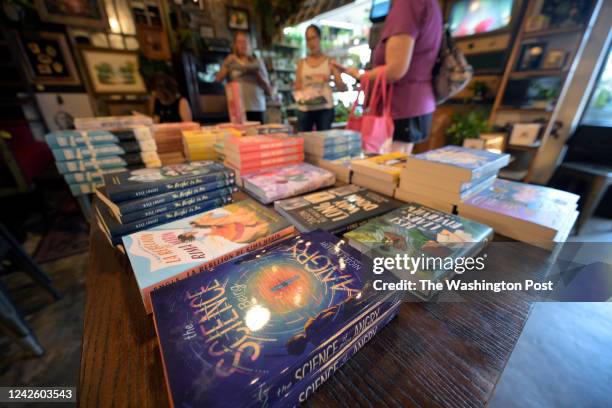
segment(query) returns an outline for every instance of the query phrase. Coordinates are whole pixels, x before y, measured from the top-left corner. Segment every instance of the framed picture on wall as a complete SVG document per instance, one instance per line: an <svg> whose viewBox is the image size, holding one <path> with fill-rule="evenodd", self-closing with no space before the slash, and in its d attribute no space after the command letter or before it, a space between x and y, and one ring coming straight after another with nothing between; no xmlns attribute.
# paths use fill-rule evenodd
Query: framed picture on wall
<svg viewBox="0 0 612 408"><path fill-rule="evenodd" d="M250 29L249 16L249 12L247 9L235 7L227 6L228 28L231 30L242 30L246 31Z"/></svg>
<svg viewBox="0 0 612 408"><path fill-rule="evenodd" d="M74 129L74 118L81 117L89 117L94 116L94 114L88 94L84 93L36 93L35 96L36 101L49 131L57 131L61 130Z"/></svg>
<svg viewBox="0 0 612 408"><path fill-rule="evenodd" d="M137 94L146 92L146 87L143 79L139 71L139 61L137 52L118 50L81 48L81 51L83 60L85 64L90 83L93 89L94 93L101 94L115 93L120 94L126 93Z"/></svg>
<svg viewBox="0 0 612 408"><path fill-rule="evenodd" d="M172 57L168 37L165 31L159 28L143 25L138 25L137 28L138 40L141 52L147 59L154 60L170 60Z"/></svg>
<svg viewBox="0 0 612 408"><path fill-rule="evenodd" d="M545 53L546 47L546 43L542 42L537 43L531 43L523 45L521 51L518 68L519 71L536 70L540 69Z"/></svg>
<svg viewBox="0 0 612 408"><path fill-rule="evenodd" d="M81 84L65 35L58 32L33 32L29 33L24 33L19 37L20 47L30 80L35 84L40 85L67 85L72 86Z"/></svg>
<svg viewBox="0 0 612 408"><path fill-rule="evenodd" d="M560 70L563 69L566 63L568 55L568 51L561 49L552 49L547 51L542 64L542 69L556 69Z"/></svg>
<svg viewBox="0 0 612 408"><path fill-rule="evenodd" d="M103 28L107 27L107 18L104 9L104 0L35 0L36 9L42 21L67 25L81 26Z"/></svg>

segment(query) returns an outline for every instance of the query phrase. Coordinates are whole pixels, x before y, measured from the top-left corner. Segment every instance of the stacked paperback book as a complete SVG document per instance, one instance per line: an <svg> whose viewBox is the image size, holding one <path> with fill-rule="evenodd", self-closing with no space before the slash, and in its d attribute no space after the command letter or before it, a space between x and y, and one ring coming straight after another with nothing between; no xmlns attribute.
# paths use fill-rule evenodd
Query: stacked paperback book
<svg viewBox="0 0 612 408"><path fill-rule="evenodd" d="M182 132L190 130L200 130L200 125L194 122L178 122L176 123L168 123L156 124L151 126L151 131L157 145L157 150L160 158L163 165L176 164L184 163L186 159L184 153Z"/></svg>
<svg viewBox="0 0 612 408"><path fill-rule="evenodd" d="M283 199L293 197L317 190L322 188L331 186L335 184L335 176L327 170L306 163L291 165L261 171L243 176L242 178L244 190L261 202L267 204Z"/></svg>
<svg viewBox="0 0 612 408"><path fill-rule="evenodd" d="M366 222L370 218L378 216L397 208L402 204L397 201L353 184L340 187L336 187L298 197L276 201L274 205L276 210L292 222L300 232L309 232L320 228L333 234L341 234L351 230Z"/></svg>
<svg viewBox="0 0 612 408"><path fill-rule="evenodd" d="M370 259L327 232L317 231L281 241L266 248L229 261L214 268L211 273L201 273L155 291L151 294L154 318L171 406L178 407L296 407L397 315L400 303L397 293L373 290Z"/></svg>
<svg viewBox="0 0 612 408"><path fill-rule="evenodd" d="M372 220L364 225L345 234L349 244L363 253L367 253L372 257L392 258L408 256L413 259L421 259L418 270L385 268L399 279L415 282L415 289L411 294L428 301L438 293L430 287L420 285L419 280L428 280L432 282L442 282L454 276L457 265L466 258L475 257L487 244L492 239L493 231L489 226L454 215L449 214L415 203L409 203L404 206Z"/></svg>
<svg viewBox="0 0 612 408"><path fill-rule="evenodd" d="M219 156L215 150L215 144L223 141L225 137L229 132L215 128L203 128L199 130L186 130L182 131L184 152L186 159L190 161L211 160L218 160Z"/></svg>
<svg viewBox="0 0 612 408"><path fill-rule="evenodd" d="M104 175L105 186L97 188L96 193L99 200L96 207L98 223L113 245L120 245L122 236L227 204L232 201L232 194L236 191L233 172L221 164L210 161L203 161L180 165L171 165L155 169L142 169Z"/></svg>
<svg viewBox="0 0 612 408"><path fill-rule="evenodd" d="M125 116L88 117L75 118L74 122L76 130L102 130L123 129L127 129L135 127L150 127L153 123L152 118L144 115L127 115Z"/></svg>
<svg viewBox="0 0 612 408"><path fill-rule="evenodd" d="M352 171L351 182L357 185L362 186L393 198L395 189L398 184L401 171L405 166L408 155L398 152L386 154L351 161L351 167Z"/></svg>
<svg viewBox="0 0 612 408"><path fill-rule="evenodd" d="M460 215L474 219L492 226L496 232L511 238L548 249L553 249L557 243L565 242L571 231L578 216L577 203L579 196L568 192L557 190L552 188L505 180L497 179L491 186L458 204L458 211Z"/></svg>
<svg viewBox="0 0 612 408"><path fill-rule="evenodd" d="M471 196L491 186L496 179L500 169L506 166L509 162L509 155L495 153L484 150L473 149L456 146L448 146L408 157L406 164L401 173L399 187L395 193L395 198L404 201L414 201L450 213L454 212L454 206Z"/></svg>
<svg viewBox="0 0 612 408"><path fill-rule="evenodd" d="M150 293L155 290L191 275L208 270L243 253L250 251L274 242L293 234L295 229L285 220L272 210L264 207L252 200L248 199L207 211L200 212L185 218L131 234L123 238L123 244L131 264L147 313L151 312ZM238 289L227 286L227 291L233 290L238 295ZM215 307L208 310L223 310ZM204 272L201 276L210 276Z"/></svg>
<svg viewBox="0 0 612 408"><path fill-rule="evenodd" d="M160 165L156 150L156 146L152 139L148 141L129 141L125 133L120 132L114 133L104 130L90 130L86 131L58 131L47 134L45 138L54 156L58 170L64 177L74 196L92 193L95 188L103 184L102 174L122 171L128 168L147 167L155 167Z"/></svg>
<svg viewBox="0 0 612 408"><path fill-rule="evenodd" d="M240 178L248 174L263 170L300 163L304 161L303 139L286 137L286 135L280 134L275 135L259 136L246 136L242 137L228 136L224 143L224 163L236 171Z"/></svg>
<svg viewBox="0 0 612 408"><path fill-rule="evenodd" d="M362 151L362 142L360 132L342 129L335 130L308 132L299 133L298 136L304 138L304 147L307 161L314 163L319 160L334 160L346 157L358 156Z"/></svg>
<svg viewBox="0 0 612 408"><path fill-rule="evenodd" d="M292 128L290 125L280 124L264 124L260 125L252 126L246 129L246 135L264 135L279 134L283 134L287 135L292 133Z"/></svg>

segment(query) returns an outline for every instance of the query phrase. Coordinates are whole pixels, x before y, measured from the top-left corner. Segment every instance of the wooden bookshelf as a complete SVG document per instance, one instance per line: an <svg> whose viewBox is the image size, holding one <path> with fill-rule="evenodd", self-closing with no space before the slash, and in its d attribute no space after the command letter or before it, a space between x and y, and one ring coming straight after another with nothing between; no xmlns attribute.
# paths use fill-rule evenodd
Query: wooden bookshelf
<svg viewBox="0 0 612 408"><path fill-rule="evenodd" d="M549 28L533 31L527 31L528 16L540 14L537 8L541 4L541 0L528 0L525 16L522 21L499 87L489 120L491 126L498 124L496 120L500 114L511 113L517 116L523 115L525 119L516 120L515 122L533 122L534 115L541 114L544 120L542 133L537 143L532 146L518 146L506 145L506 150L510 150L516 155L525 154L530 155L526 161L528 164L526 168L513 169L508 174L506 178L528 182L533 178L534 166L538 156L545 145L553 130L561 107L567 93L577 65L585 46L596 15L595 11L600 9L604 0L591 0L591 7L584 19L584 24L574 26ZM510 80L538 79L544 77L560 77L560 82L556 100L552 102L550 108L525 107L504 105L504 99ZM538 69L519 71L515 69L521 57L523 45L531 43L530 39L540 38L544 41L552 42L563 36L579 36L573 45L564 48L568 56L562 69ZM504 176L502 171L500 175Z"/></svg>

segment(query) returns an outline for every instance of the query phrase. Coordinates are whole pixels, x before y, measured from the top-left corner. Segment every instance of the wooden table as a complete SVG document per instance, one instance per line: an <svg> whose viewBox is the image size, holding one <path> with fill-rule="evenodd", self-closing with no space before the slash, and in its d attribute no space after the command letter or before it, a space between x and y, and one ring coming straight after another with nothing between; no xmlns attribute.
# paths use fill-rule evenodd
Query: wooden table
<svg viewBox="0 0 612 408"><path fill-rule="evenodd" d="M498 294L473 292L464 295L468 301L461 303L407 303L402 306L400 314L311 397L307 403L314 407L406 406L482 407L487 403L527 319L533 300L526 292L509 292ZM111 246L95 225L91 234L90 262L86 277L86 298L79 395L80 407L128 406L140 408L166 406L168 402L160 355L151 318L145 314L140 295L127 258ZM545 273L546 251L525 245L490 252L487 264L496 266L487 269L485 274L471 276L479 279L502 273L510 274L518 279L537 279Z"/></svg>

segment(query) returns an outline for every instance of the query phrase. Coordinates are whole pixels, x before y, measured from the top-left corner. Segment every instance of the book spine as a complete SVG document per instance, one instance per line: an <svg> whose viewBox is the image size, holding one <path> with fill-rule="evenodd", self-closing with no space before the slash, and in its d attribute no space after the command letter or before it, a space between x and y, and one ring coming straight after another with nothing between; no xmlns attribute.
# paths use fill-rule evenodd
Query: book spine
<svg viewBox="0 0 612 408"><path fill-rule="evenodd" d="M303 151L298 147L289 147L285 148L268 150L255 151L257 152L243 153L239 154L239 156L231 155L232 158L236 157L239 159L235 162L239 163L262 160L269 158L284 157L288 155L296 155L301 153Z"/></svg>
<svg viewBox="0 0 612 408"><path fill-rule="evenodd" d="M285 140L281 140L277 142L254 144L254 143L247 145L239 145L238 150L240 154L244 153L255 152L263 150L268 150L293 147L303 146L303 139L299 138L289 138Z"/></svg>
<svg viewBox="0 0 612 408"><path fill-rule="evenodd" d="M198 204L202 205L206 205L213 200L219 198L226 201L238 189L227 187L219 189L208 193L171 202L164 205L154 207L144 210L129 213L121 216L121 222L125 224L173 211L186 207Z"/></svg>
<svg viewBox="0 0 612 408"><path fill-rule="evenodd" d="M206 211L219 207L219 206L227 204L227 199L218 198L209 202L204 205L198 204L154 216L135 222L124 224L119 224L109 228L111 235L120 237L143 229L170 222L176 219L185 217L194 213Z"/></svg>
<svg viewBox="0 0 612 408"><path fill-rule="evenodd" d="M218 172L195 176L191 176L183 179L169 182L153 183L145 183L139 186L131 186L124 189L119 187L114 192L110 191L112 186L108 186L107 194L110 200L116 202L138 199L145 197L197 186L203 184L221 180L229 176L228 171L220 171Z"/></svg>
<svg viewBox="0 0 612 408"><path fill-rule="evenodd" d="M115 156L123 153L122 149L116 145L101 145L92 149L86 146L74 148L52 149L52 153L57 161L62 161L90 159L96 157L102 157Z"/></svg>
<svg viewBox="0 0 612 408"><path fill-rule="evenodd" d="M185 199L193 196L202 194L225 187L233 185L235 181L233 174L220 180L207 183L194 187L141 199L118 204L119 212L122 216L133 212L137 212L172 202L181 199Z"/></svg>
<svg viewBox="0 0 612 408"><path fill-rule="evenodd" d="M122 167L126 166L126 162L117 156L94 161L86 160L88 161L78 161L80 160L61 162L56 162L56 166L61 174L73 173L74 172L94 171L98 169L108 169Z"/></svg>
<svg viewBox="0 0 612 408"><path fill-rule="evenodd" d="M150 293L155 290L161 288L188 277L205 271L209 271L216 266L229 260L273 243L277 241L291 237L295 232L294 226L291 226L276 232L266 237L262 238L243 247L235 250L192 268L156 284L143 289L141 293L142 295L145 308L147 314L152 313L152 309Z"/></svg>
<svg viewBox="0 0 612 408"><path fill-rule="evenodd" d="M280 384L277 388L272 390L273 394L267 393L268 400L259 401L255 406L284 407L297 406L302 403L337 370L352 357L385 326L398 314L401 303L389 302L380 307L378 318L368 321L366 316L353 325L342 339L338 350L326 361L314 371L309 373L294 384L284 385Z"/></svg>

